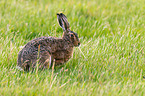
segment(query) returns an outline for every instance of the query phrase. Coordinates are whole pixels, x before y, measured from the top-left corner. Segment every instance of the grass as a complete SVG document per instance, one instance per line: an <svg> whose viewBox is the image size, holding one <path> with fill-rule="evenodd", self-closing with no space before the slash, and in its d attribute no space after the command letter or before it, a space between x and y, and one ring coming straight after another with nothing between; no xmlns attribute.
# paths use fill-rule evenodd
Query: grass
<svg viewBox="0 0 145 96"><path fill-rule="evenodd" d="M132 96L133 95L145 95L145 81L142 76L145 76L145 13L145 2L142 0L76 0L7 0L1 0L0 3L0 60L0 94L1 96L18 95L18 96L25 95L86 95L84 96L93 95L91 96L97 95L102 96L107 95L122 95L120 96L128 95ZM47 70L35 72L22 72L16 69L18 52L21 50L21 46L23 46L29 41L35 38L42 36L47 36L49 35L57 37L62 37L62 30L59 26L57 22L56 12L63 12L68 18L72 30L78 33L81 42L80 51L79 48L75 48L74 51L73 58L63 66L57 67L53 70Z"/></svg>

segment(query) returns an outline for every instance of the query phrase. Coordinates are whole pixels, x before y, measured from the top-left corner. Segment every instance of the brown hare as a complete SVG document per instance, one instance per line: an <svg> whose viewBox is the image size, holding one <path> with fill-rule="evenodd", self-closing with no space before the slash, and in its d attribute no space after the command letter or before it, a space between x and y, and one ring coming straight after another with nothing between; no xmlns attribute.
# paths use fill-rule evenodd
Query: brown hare
<svg viewBox="0 0 145 96"><path fill-rule="evenodd" d="M47 68L51 68L54 61L55 65L65 64L63 63L67 62L70 59L73 53L73 48L80 45L80 43L79 39L77 35L78 34L74 32L69 29L69 24L66 17L63 13L59 13L61 14L57 14L57 16L58 22L60 26L63 30L63 33L62 38L57 38L49 36L50 37L40 37L32 40L25 45L23 49L19 52L18 57L17 63L19 67L20 67L26 71L29 71L31 67L32 68L34 69L36 67L36 63L39 63L39 68L43 68L41 69Z"/></svg>

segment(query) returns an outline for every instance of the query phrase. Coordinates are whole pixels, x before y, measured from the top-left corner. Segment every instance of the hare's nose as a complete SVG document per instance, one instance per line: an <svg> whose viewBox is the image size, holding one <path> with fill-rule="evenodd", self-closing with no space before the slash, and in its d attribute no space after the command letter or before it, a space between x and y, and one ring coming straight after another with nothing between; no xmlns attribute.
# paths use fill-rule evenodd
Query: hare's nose
<svg viewBox="0 0 145 96"><path fill-rule="evenodd" d="M79 47L80 43L80 41L78 44Z"/></svg>

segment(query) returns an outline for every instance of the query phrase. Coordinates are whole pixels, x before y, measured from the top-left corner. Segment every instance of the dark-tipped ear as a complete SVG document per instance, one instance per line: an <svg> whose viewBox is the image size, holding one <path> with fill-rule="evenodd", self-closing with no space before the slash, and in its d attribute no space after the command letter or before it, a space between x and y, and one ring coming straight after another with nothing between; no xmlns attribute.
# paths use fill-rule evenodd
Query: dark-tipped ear
<svg viewBox="0 0 145 96"><path fill-rule="evenodd" d="M69 23L66 16L62 13L60 13L61 16L65 26L63 26L67 29L65 30L69 30Z"/></svg>
<svg viewBox="0 0 145 96"><path fill-rule="evenodd" d="M61 18L60 14L57 13L57 19L60 26L63 30L65 30L63 22Z"/></svg>
<svg viewBox="0 0 145 96"><path fill-rule="evenodd" d="M65 31L63 32L68 32L69 30L69 24L66 17L63 13L59 13L61 14L57 14L57 16L60 27L63 27L61 28Z"/></svg>

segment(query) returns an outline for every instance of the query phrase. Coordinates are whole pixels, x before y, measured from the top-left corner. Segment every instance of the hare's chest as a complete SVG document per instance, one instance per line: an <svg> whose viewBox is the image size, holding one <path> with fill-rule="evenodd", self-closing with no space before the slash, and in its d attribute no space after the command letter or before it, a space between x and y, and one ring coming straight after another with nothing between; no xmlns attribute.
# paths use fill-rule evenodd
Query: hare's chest
<svg viewBox="0 0 145 96"><path fill-rule="evenodd" d="M64 50L60 50L58 51L57 51L53 53L53 57L56 59L66 59L64 58L68 59L71 58L72 54L72 53L73 52Z"/></svg>
<svg viewBox="0 0 145 96"><path fill-rule="evenodd" d="M57 64L61 64L67 62L72 56L73 51L72 53L72 51L60 50L57 51L53 53L53 58L55 59L56 63Z"/></svg>

